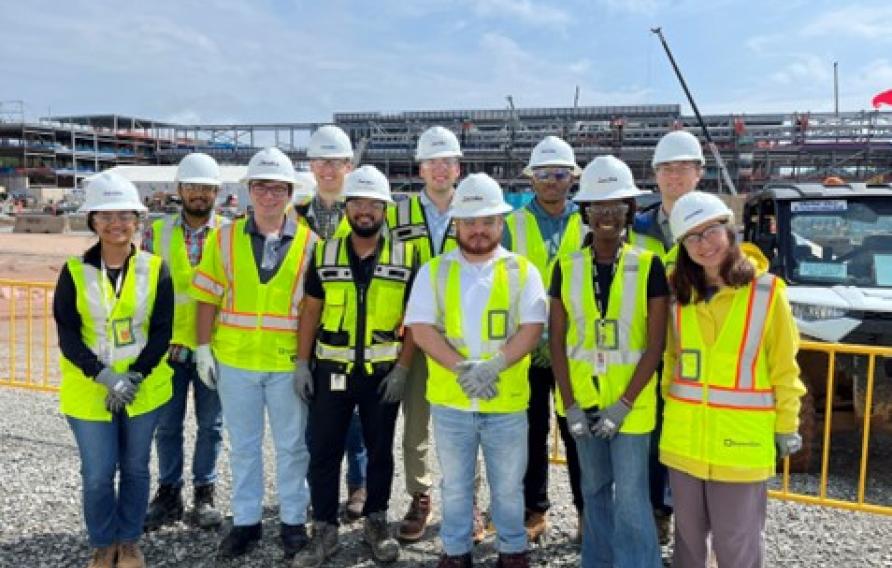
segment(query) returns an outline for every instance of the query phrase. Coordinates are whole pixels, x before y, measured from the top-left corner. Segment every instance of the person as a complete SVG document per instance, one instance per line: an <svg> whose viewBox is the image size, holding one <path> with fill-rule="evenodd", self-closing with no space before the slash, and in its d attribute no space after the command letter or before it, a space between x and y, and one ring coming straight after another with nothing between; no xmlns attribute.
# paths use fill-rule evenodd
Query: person
<svg viewBox="0 0 892 568"><path fill-rule="evenodd" d="M554 136L547 136L534 147L524 174L530 178L535 196L527 205L508 215L502 244L507 249L527 257L541 273L546 290L549 286L552 262L559 256L579 250L588 231L576 204L567 198L568 192L581 172L572 149L564 140ZM548 471L549 467L548 438L551 427L551 394L554 389L554 376L552 372L547 339L545 334L533 354L529 375L531 394L527 412L529 425L528 448L528 464L524 479L525 523L529 541L541 540L547 531L546 515L550 505L548 497ZM581 521L583 502L580 486L579 464L575 444L563 416L559 415L556 421L564 444L573 502L577 512L577 521Z"/></svg>
<svg viewBox="0 0 892 568"><path fill-rule="evenodd" d="M528 374L530 355L541 337L546 317L546 296L538 270L525 257L509 252L500 246L504 226L503 215L511 210L497 182L483 173L468 175L457 187L449 214L456 222L459 249L434 258L420 269L413 287L405 320L418 347L426 353L429 370L427 398L431 406L438 460L442 474L441 499L443 508L440 534L444 551L438 564L440 568L471 566L472 529L477 457L481 448L490 488L491 510L497 537L498 566L520 568L528 566L522 483L527 461L527 445L516 441L527 437L527 408L530 392Z"/></svg>
<svg viewBox="0 0 892 568"><path fill-rule="evenodd" d="M363 166L347 175L345 184L346 216L351 228L350 237L333 239L317 244L314 262L307 274L295 382L299 395L310 405L311 455L309 475L313 508L313 537L308 547L294 558L294 567L306 568L320 566L337 551L337 481L351 417L358 411L368 453L366 498L363 510L363 537L377 562L397 561L400 547L387 528L387 511L394 468L392 448L399 403L404 390L414 349L410 335L401 341L401 323L416 263L413 245L387 239L382 232L386 204L392 204L389 181L375 166ZM316 362L312 371L310 357L315 339Z"/></svg>
<svg viewBox="0 0 892 568"><path fill-rule="evenodd" d="M387 224L393 239L413 244L421 265L441 254L456 249L454 229L449 213L455 190L455 184L460 174L459 160L462 154L457 137L449 130L441 126L433 126L424 131L418 139L415 157L419 165L419 173L425 185L422 191L388 209ZM424 536L432 511L430 496L432 482L428 464L430 406L426 399L427 367L423 353L417 351L410 368L410 374L402 406L404 423L403 434L403 462L407 494L411 495L411 503L398 529L398 539L408 542L416 542ZM481 541L485 534L485 527L479 511L475 506L475 540Z"/></svg>
<svg viewBox="0 0 892 568"><path fill-rule="evenodd" d="M799 336L786 295L785 282L767 272L765 258L747 258L737 243L731 210L715 195L694 191L677 200L670 216L670 228L680 246L675 270L669 279L674 295L662 380L665 409L659 448L660 460L667 466L675 510L674 568L705 567L709 536L719 566L733 568L762 566L764 562L764 531L767 505L767 480L774 475L777 457L787 457L802 447L798 430L800 399L805 392L796 360Z"/></svg>
<svg viewBox="0 0 892 568"><path fill-rule="evenodd" d="M60 273L53 301L53 311L59 337L61 376L60 407L74 435L81 460L83 511L92 552L89 568L140 568L146 565L139 543L149 499L150 483L149 462L152 437L158 421L159 409L170 399L172 370L164 359L173 330L174 292L170 276L161 258L136 249L132 239L138 229L140 214L146 212L134 184L114 172L102 172L90 178L85 189L86 199L81 211L87 213L87 225L99 240L81 256L69 258Z"/></svg>
<svg viewBox="0 0 892 568"><path fill-rule="evenodd" d="M677 129L662 136L656 146L652 160L655 177L660 196L660 201L636 215L633 228L628 235L630 243L660 255L667 273L671 273L678 251L669 226L669 217L676 201L685 195L695 190L703 174L705 160L699 140L689 132ZM657 423L652 433L650 461L650 496L661 544L668 544L672 531L672 512L671 499L667 498L668 490L668 471L658 458L658 451L664 402L659 388L657 394Z"/></svg>
<svg viewBox="0 0 892 568"><path fill-rule="evenodd" d="M294 168L289 158L277 148L264 148L249 160L246 179L253 208L251 215L215 230L208 238L189 293L198 303L195 359L199 377L205 385L218 390L230 443L233 527L219 543L218 557L235 558L248 553L262 538L263 456L264 412L268 415L275 450L281 545L288 561L309 542L305 526L309 495L306 478L309 456L305 440L308 407L294 392L292 384L298 337L297 328L303 297L302 281L317 238L307 227L287 220L283 211L294 190Z"/></svg>
<svg viewBox="0 0 892 568"><path fill-rule="evenodd" d="M650 434L656 419L656 374L665 341L668 288L661 261L654 253L623 243L634 209L634 198L641 194L627 165L613 156L599 156L587 165L581 176L580 190L573 200L585 207L591 233L585 249L559 257L551 282L550 342L554 372L558 387L557 412L565 414L579 453L584 512L581 566L585 567L657 568L662 565L656 530L648 497L648 461Z"/></svg>
<svg viewBox="0 0 892 568"><path fill-rule="evenodd" d="M162 257L171 272L175 294L173 333L167 359L173 371L173 395L169 403L161 409L155 438L159 475L157 492L149 507L145 522L145 530L150 531L183 519L184 505L182 496L184 457L183 430L190 385L192 389L197 432L192 462L193 506L190 520L204 529L221 525L223 515L215 506L215 485L217 478L217 463L222 443L222 413L217 392L203 384L197 374L194 358L197 304L188 294L208 234L215 228L228 221L214 214L214 205L221 183L219 166L213 158L204 153L190 153L178 165L175 181L182 204L182 212L159 219L149 225L142 238L142 249Z"/></svg>

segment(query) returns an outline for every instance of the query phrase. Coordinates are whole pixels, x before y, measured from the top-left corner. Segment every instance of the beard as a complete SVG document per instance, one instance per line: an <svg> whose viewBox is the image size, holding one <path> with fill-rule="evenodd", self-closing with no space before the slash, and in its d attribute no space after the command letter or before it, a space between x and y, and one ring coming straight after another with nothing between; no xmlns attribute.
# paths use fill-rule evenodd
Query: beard
<svg viewBox="0 0 892 568"><path fill-rule="evenodd" d="M205 206L201 207L192 207L185 201L183 202L182 207L183 211L187 214L191 216L198 217L208 217L213 210L214 206L214 200L209 200Z"/></svg>
<svg viewBox="0 0 892 568"><path fill-rule="evenodd" d="M460 236L459 236L458 241L459 247L463 252L474 255L484 255L489 253L496 249L500 245L500 240L494 239L487 241L473 243L472 240L478 240L476 239L466 239Z"/></svg>
<svg viewBox="0 0 892 568"><path fill-rule="evenodd" d="M348 222L353 232L358 236L364 238L368 238L373 236L378 233L383 225L383 219L370 225L361 226L348 217Z"/></svg>

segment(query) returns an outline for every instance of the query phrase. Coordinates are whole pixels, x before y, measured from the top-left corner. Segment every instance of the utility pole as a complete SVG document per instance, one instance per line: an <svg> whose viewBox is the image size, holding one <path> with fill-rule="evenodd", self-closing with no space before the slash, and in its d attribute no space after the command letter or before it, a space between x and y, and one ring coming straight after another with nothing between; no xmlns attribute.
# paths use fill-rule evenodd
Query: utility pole
<svg viewBox="0 0 892 568"><path fill-rule="evenodd" d="M833 68L834 66L834 108L835 116L839 119L839 101L838 78L838 61L834 61Z"/></svg>
<svg viewBox="0 0 892 568"><path fill-rule="evenodd" d="M575 91L574 102L574 108L578 108L579 99L580 95L580 89L579 85L576 85Z"/></svg>

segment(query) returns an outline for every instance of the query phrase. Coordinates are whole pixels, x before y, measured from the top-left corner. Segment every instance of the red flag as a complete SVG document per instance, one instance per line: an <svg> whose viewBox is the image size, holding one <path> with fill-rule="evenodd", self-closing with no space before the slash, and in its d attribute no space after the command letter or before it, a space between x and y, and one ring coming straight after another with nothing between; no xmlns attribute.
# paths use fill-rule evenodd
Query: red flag
<svg viewBox="0 0 892 568"><path fill-rule="evenodd" d="M892 107L892 89L883 92L878 94L872 99L872 104L875 109L879 109L881 105L885 104Z"/></svg>

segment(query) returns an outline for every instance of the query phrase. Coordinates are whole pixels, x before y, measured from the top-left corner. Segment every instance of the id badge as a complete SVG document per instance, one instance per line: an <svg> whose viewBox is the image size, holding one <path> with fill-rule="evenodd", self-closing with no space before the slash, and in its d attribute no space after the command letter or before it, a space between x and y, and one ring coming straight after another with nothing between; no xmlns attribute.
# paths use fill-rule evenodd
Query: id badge
<svg viewBox="0 0 892 568"><path fill-rule="evenodd" d="M597 346L599 350L618 350L618 322L615 320L602 319L597 321L596 328L596 332Z"/></svg>
<svg viewBox="0 0 892 568"><path fill-rule="evenodd" d="M346 375L338 373L332 373L330 376L330 390L333 392L342 392L346 390Z"/></svg>
<svg viewBox="0 0 892 568"><path fill-rule="evenodd" d="M132 318L125 318L123 319L117 319L112 321L112 329L114 340L114 344L116 348L125 347L134 344L135 340L132 327Z"/></svg>
<svg viewBox="0 0 892 568"><path fill-rule="evenodd" d="M594 375L605 375L608 370L608 353L599 349L594 352Z"/></svg>

